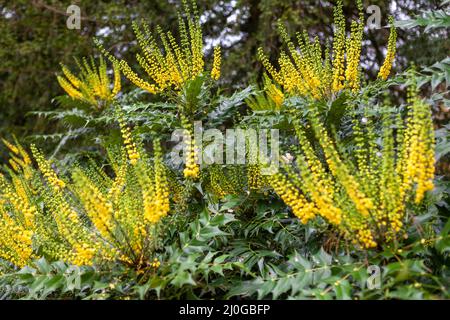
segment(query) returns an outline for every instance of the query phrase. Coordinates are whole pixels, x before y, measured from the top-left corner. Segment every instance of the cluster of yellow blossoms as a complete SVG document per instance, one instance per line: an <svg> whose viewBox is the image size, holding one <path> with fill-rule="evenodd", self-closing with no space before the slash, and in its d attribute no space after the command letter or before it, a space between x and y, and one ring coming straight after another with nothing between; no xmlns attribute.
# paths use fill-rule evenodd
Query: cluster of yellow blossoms
<svg viewBox="0 0 450 320"><path fill-rule="evenodd" d="M202 177L207 189L218 198L222 198L228 195L237 195L247 193L266 193L270 188L267 178L267 176L263 170L268 170L268 164L264 163L262 160L258 149L256 143L252 143L251 138L247 136L246 143L246 164L234 164L226 165L216 164L210 165L205 168L205 173Z"/></svg>
<svg viewBox="0 0 450 320"><path fill-rule="evenodd" d="M125 60L119 60L106 51L97 40L97 44L105 55L112 61L119 66L124 75L135 85L153 94L159 93L171 89L176 91L181 89L187 82L196 78L204 72L204 68L203 37L196 5L195 1L192 1L190 5L184 0L183 5L185 15L184 19L181 12L178 15L178 22L180 43L177 42L173 34L169 31L165 33L159 26L155 29L162 45L162 50L159 46L148 25L143 22L141 28L137 23L133 23L133 29L142 52L135 55L139 64L149 77L150 81L143 80L129 65ZM211 73L211 78L217 80L220 76L220 47L214 48L214 58L213 67Z"/></svg>
<svg viewBox="0 0 450 320"><path fill-rule="evenodd" d="M332 53L328 45L324 51L317 36L311 43L307 32L297 33L297 47L288 35L284 26L280 22L278 26L281 37L287 48L287 52L282 52L278 60L279 69L278 70L270 63L269 59L260 47L258 50L258 57L271 77L283 88L286 93L308 96L318 99L329 97L342 90L347 89L357 92L360 87L361 77L360 60L364 26L364 18L362 0L357 1L359 12L359 21L352 21L351 25L350 36L346 36L346 25L343 10L342 0L338 0L334 12L334 19L335 25L333 47ZM394 58L396 36L394 27L392 26L387 57L380 71L380 77L386 79L389 75Z"/></svg>
<svg viewBox="0 0 450 320"><path fill-rule="evenodd" d="M198 152L196 148L196 144L195 140L189 130L186 129L184 134L185 150L185 156L186 154L185 161L186 161L184 170L183 171L184 177L188 178L195 179L199 176L200 172L200 168L198 164Z"/></svg>
<svg viewBox="0 0 450 320"><path fill-rule="evenodd" d="M343 152L338 139L334 140L318 119L318 111L314 110L306 127L297 122L295 126L300 147L296 151L295 162L284 161L283 170L270 177L272 187L285 203L291 207L294 214L304 223L319 216L338 228L345 237L364 248L375 247L379 244L390 241L403 235L407 204L419 204L423 199L426 192L433 189L434 165L434 135L430 107L418 98L413 89L409 99L409 111L406 122L398 115L393 120L391 115L386 115L383 121L383 134L379 137L376 132L374 123L369 116L361 118L355 117L353 124L353 137L357 148L352 152ZM321 150L319 153L305 134L308 129L313 131ZM382 147L375 144L378 138L382 139Z"/></svg>
<svg viewBox="0 0 450 320"><path fill-rule="evenodd" d="M12 186L6 180L4 176L0 174L0 186L2 193L0 201L0 231L2 236L0 238L0 257L20 267L25 266L33 257L32 242L32 238L34 227L32 220L36 208L28 203L27 198L22 185L22 181L15 178Z"/></svg>
<svg viewBox="0 0 450 320"><path fill-rule="evenodd" d="M0 174L0 231L2 235L0 242L0 257L21 268L41 254L51 259L59 260L78 265L90 265L96 262L107 261L121 261L138 269L159 266L159 262L151 261L154 250L158 245L159 221L170 211L169 194L169 184L159 142L154 142L154 157L152 161L140 156L134 157L127 147L121 148L118 154L110 152L110 162L115 174L114 179L93 162L83 168L77 166L70 172L70 178L61 178L54 169L52 164L32 145L31 149L38 168L33 167L32 160L21 146L5 142L12 154L12 169L8 169L10 179ZM128 142L134 144L130 134Z"/></svg>
<svg viewBox="0 0 450 320"><path fill-rule="evenodd" d="M194 137L194 131L193 126L183 114L181 117L182 126L184 129L183 136L184 148L183 152L185 157L185 167L183 173L185 178L194 179L198 178L200 174L199 157L199 153L198 146L196 146L196 141Z"/></svg>
<svg viewBox="0 0 450 320"><path fill-rule="evenodd" d="M156 223L169 212L170 207L169 198L169 186L165 167L162 163L162 150L158 140L154 145L154 157L155 161L154 170L154 176L153 180L141 165L138 169L141 174L137 177L143 193L144 211L144 218L151 223Z"/></svg>
<svg viewBox="0 0 450 320"><path fill-rule="evenodd" d="M132 134L130 129L126 124L122 114L119 112L117 112L117 115L120 128L123 140L124 145L130 162L134 166L140 158L139 152L138 152L136 143L133 141Z"/></svg>
<svg viewBox="0 0 450 320"><path fill-rule="evenodd" d="M219 46L215 46L214 49L213 66L211 72L211 78L215 80L217 80L220 78L221 68L221 51Z"/></svg>
<svg viewBox="0 0 450 320"><path fill-rule="evenodd" d="M222 198L228 195L236 195L240 194L249 189L248 184L246 172L247 168L243 165L221 165L215 164L207 167L207 174L205 174L205 182L207 190L218 198Z"/></svg>
<svg viewBox="0 0 450 320"><path fill-rule="evenodd" d="M22 146L4 141L11 153L9 178L0 173L0 257L19 267L24 266L40 255L78 265L90 265L98 261L120 261L139 269L160 267L160 262L152 255L157 247L161 221L170 211L170 197L176 193L183 197L183 188L178 185L172 190L159 141L153 143L154 155L152 161L142 153L122 115L117 114L124 145L119 151L109 150L109 162L114 174L111 178L102 168L93 163L84 168L77 166L64 178L34 145L31 149L37 168L33 166L32 159ZM434 165L434 134L429 106L419 99L414 88L409 92L407 122L398 115L395 119L385 116L382 137L377 136L374 123L369 116L353 119L353 133L356 149L350 154L343 152L338 140L334 141L323 124L316 109L312 108L308 125L295 124L299 146L295 151L295 158L287 157L280 171L270 176L263 176L256 152L248 166L210 166L207 172L207 187L220 198L243 191L263 190L269 184L303 224L320 217L337 228L346 238L363 248L371 248L400 236L405 222L407 205L421 204L427 191L433 189ZM139 77L124 60L120 61L103 50L114 65L114 84L110 83L105 62L101 57L99 67L85 59L79 64L80 74L76 77L67 67L61 66L64 76L58 76L58 81L68 95L98 108L113 102L121 87L120 71L137 86L151 93L182 89L187 82L196 78L204 72L203 40L195 1L191 6L184 2L185 18L179 13L180 44L170 32L165 33L158 27L156 31L163 46L162 51L146 24L133 26L141 52L136 58L151 80L146 81ZM360 59L364 24L361 1L357 1L360 12L359 21L351 23L351 36L347 37L342 4L339 0L334 15L336 28L332 50L328 47L324 51L317 37L311 42L307 34L297 34L298 49L290 39L284 27L279 25L280 34L288 50L280 54L278 71L260 48L258 55L274 82L266 78L264 95L249 103L256 109L264 105L273 110L279 110L285 98L284 92L323 99L345 89L358 92L361 80ZM196 179L201 175L192 127L182 112L182 124L185 130L186 164L183 173L185 178ZM386 59L378 75L383 80L388 78L395 56L396 30L391 27ZM217 81L220 76L221 54L219 47L215 47L211 78ZM306 132L311 130L318 145L313 145ZM380 137L381 147L375 143Z"/></svg>
<svg viewBox="0 0 450 320"><path fill-rule="evenodd" d="M435 171L434 161L435 163L434 152L435 146L433 126L431 112L428 106L421 100L417 98L416 88L412 87L409 93L408 99L410 108L409 112L412 114L411 121L407 123L405 130L405 139L403 147L401 151L401 160L404 164L397 170L404 170L402 184L400 188L402 197L410 188L414 183L416 186L416 190L415 203L420 203L424 196L425 192L433 189L434 169Z"/></svg>
<svg viewBox="0 0 450 320"><path fill-rule="evenodd" d="M394 26L394 21L392 17L390 19L391 29L388 44L387 52L385 60L379 72L378 77L384 80L386 80L388 77L390 73L395 57L396 49L396 45L397 35L396 30Z"/></svg>
<svg viewBox="0 0 450 320"><path fill-rule="evenodd" d="M266 176L262 174L263 162L260 156L261 156L259 147L258 142L254 141L248 137L246 143L247 154L248 164L246 165L246 169L247 183L248 191L259 191L263 189L266 185Z"/></svg>
<svg viewBox="0 0 450 320"><path fill-rule="evenodd" d="M113 63L114 77L114 83L112 89L108 75L106 63L102 57L100 57L99 66L97 67L92 57L89 62L85 57L81 63L77 61L80 71L79 75L75 76L66 66L62 65L62 71L65 77L61 76L57 76L57 79L61 87L65 90L68 95L74 99L83 101L96 108L100 109L109 104L120 91L121 89L121 78L120 71L117 65Z"/></svg>

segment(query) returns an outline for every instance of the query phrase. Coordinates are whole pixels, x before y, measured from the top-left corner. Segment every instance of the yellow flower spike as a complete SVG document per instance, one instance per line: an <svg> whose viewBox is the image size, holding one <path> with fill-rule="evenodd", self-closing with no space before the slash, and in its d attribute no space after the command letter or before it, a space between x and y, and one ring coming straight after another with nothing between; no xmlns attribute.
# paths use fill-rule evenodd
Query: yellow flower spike
<svg viewBox="0 0 450 320"><path fill-rule="evenodd" d="M33 232L22 225L19 220L7 213L1 205L0 210L0 231L2 235L0 238L0 257L18 267L24 267L34 258L33 253L32 244Z"/></svg>
<svg viewBox="0 0 450 320"><path fill-rule="evenodd" d="M410 110L411 120L408 124L407 129L411 132L405 140L406 164L404 167L405 171L404 176L404 187L408 189L415 185L416 189L415 203L417 204L422 201L426 192L433 189L434 170L435 157L434 153L435 143L434 130L431 115L430 107L420 100L415 91L410 94L410 102L412 105Z"/></svg>
<svg viewBox="0 0 450 320"><path fill-rule="evenodd" d="M87 214L97 229L104 238L110 240L112 236L112 232L113 206L88 177L79 169L74 172L72 176L78 191L80 199L84 205Z"/></svg>
<svg viewBox="0 0 450 320"><path fill-rule="evenodd" d="M62 189L66 186L65 182L59 178L55 172L51 167L50 163L44 157L41 152L37 149L35 145L31 145L31 150L40 170L52 188L56 191L58 191Z"/></svg>
<svg viewBox="0 0 450 320"><path fill-rule="evenodd" d="M19 153L19 148L8 141L4 139L1 139L2 141L8 149L16 155L20 154Z"/></svg>
<svg viewBox="0 0 450 320"><path fill-rule="evenodd" d="M130 128L126 125L125 121L122 116L119 112L118 118L120 118L118 120L124 144L128 157L129 160L132 165L136 165L136 164L141 157L138 151L137 146L133 139Z"/></svg>
<svg viewBox="0 0 450 320"><path fill-rule="evenodd" d="M69 96L77 100L81 100L85 99L82 93L76 89L67 81L63 78L59 76L58 75L57 80L60 85Z"/></svg>
<svg viewBox="0 0 450 320"><path fill-rule="evenodd" d="M119 201L120 196L122 189L124 186L126 182L126 168L127 170L126 161L126 154L122 157L124 158L123 162L120 166L120 167L114 170L116 175L109 190L107 197L109 201L116 205Z"/></svg>
<svg viewBox="0 0 450 320"><path fill-rule="evenodd" d="M142 89L147 91L151 93L157 93L158 90L156 86L149 83L141 79L131 68L126 61L122 60L118 63L118 64L121 70L125 76L126 77L134 84Z"/></svg>
<svg viewBox="0 0 450 320"><path fill-rule="evenodd" d="M394 21L393 17L390 17L389 19L390 25L391 23L387 52L383 65L382 65L378 74L378 78L385 80L387 79L390 73L395 59L397 34L396 29L394 25Z"/></svg>
<svg viewBox="0 0 450 320"><path fill-rule="evenodd" d="M117 63L113 63L114 77L114 85L112 91L112 96L115 96L120 92L121 88L121 74L119 66L118 67Z"/></svg>
<svg viewBox="0 0 450 320"><path fill-rule="evenodd" d="M64 65L62 65L62 71L65 76L69 81L72 86L77 89L79 89L82 83L82 81L77 77Z"/></svg>
<svg viewBox="0 0 450 320"><path fill-rule="evenodd" d="M229 194L231 190L228 190L228 185L223 182L227 182L227 178L224 173L222 169L219 165L213 165L211 166L210 166L208 171L209 175L209 186L211 193L215 194L218 198L222 198Z"/></svg>
<svg viewBox="0 0 450 320"><path fill-rule="evenodd" d="M359 74L359 68L362 44L364 27L364 16L362 2L359 0L357 4L359 11L359 22L353 21L351 25L351 35L347 42L347 58L346 77L347 85L351 88L353 92L358 92L360 83Z"/></svg>
<svg viewBox="0 0 450 320"><path fill-rule="evenodd" d="M155 179L154 177L156 195L158 199L161 204L162 212L163 210L162 216L164 216L168 213L169 209L169 193L168 180L166 172L166 168L163 163L163 152L159 140L156 140L153 145L154 147L154 163Z"/></svg>
<svg viewBox="0 0 450 320"><path fill-rule="evenodd" d="M271 176L271 184L275 191L288 206L290 206L294 214L300 219L303 224L305 224L316 216L317 210L314 203L308 202L300 192L281 174L278 173Z"/></svg>
<svg viewBox="0 0 450 320"><path fill-rule="evenodd" d="M136 167L138 175L138 180L142 190L144 210L144 218L151 224L156 224L165 216L169 213L170 209L169 196L169 187L166 173L166 169L163 163L161 146L159 140L158 140L153 143L154 149L154 159L153 172L150 172L141 165Z"/></svg>
<svg viewBox="0 0 450 320"><path fill-rule="evenodd" d="M183 171L184 177L190 179L195 179L199 177L200 172L200 168L198 164L198 151L196 147L196 142L193 136L192 130L192 126L187 119L183 118L182 120L184 128L184 139L185 146L184 150L185 160L185 167Z"/></svg>
<svg viewBox="0 0 450 320"><path fill-rule="evenodd" d="M282 78L270 62L267 56L261 47L259 47L257 51L257 56L269 74L277 83L282 84L284 79Z"/></svg>
<svg viewBox="0 0 450 320"><path fill-rule="evenodd" d="M345 18L343 14L343 5L342 0L338 0L336 6L334 10L334 20L335 26L333 48L333 81L332 88L333 92L337 92L343 89L345 84L343 82L344 78L345 50L345 39L346 33Z"/></svg>
<svg viewBox="0 0 450 320"><path fill-rule="evenodd" d="M17 212L20 217L22 223L25 227L30 229L34 229L34 222L37 210L30 199L28 187L23 180L18 178L17 176L12 176L12 187L5 182L4 178L0 177L0 184L4 190L5 199L9 201Z"/></svg>
<svg viewBox="0 0 450 320"><path fill-rule="evenodd" d="M267 95L275 104L276 110L280 110L281 107L284 101L284 95L283 93L275 84L271 83L266 83L265 88Z"/></svg>
<svg viewBox="0 0 450 320"><path fill-rule="evenodd" d="M36 214L36 208L30 204L28 196L24 193L23 186L16 183L14 187L7 182L4 176L0 174L0 178L1 196L4 202L0 207L0 232L2 236L0 240L0 257L10 262L19 267L23 267L33 258L32 239L36 227L34 219ZM4 211L6 203L10 203L12 207L8 212Z"/></svg>
<svg viewBox="0 0 450 320"><path fill-rule="evenodd" d="M12 153L11 157L8 161L14 172L18 174L23 174L25 179L26 180L30 179L32 175L32 163L31 159L29 155L22 146L18 142L14 137L15 143L13 144L3 139L2 140L3 142Z"/></svg>
<svg viewBox="0 0 450 320"><path fill-rule="evenodd" d="M221 68L221 51L219 46L217 46L213 48L215 49L214 50L213 67L211 73L211 77L213 80L217 80L220 78Z"/></svg>
<svg viewBox="0 0 450 320"><path fill-rule="evenodd" d="M97 79L96 83L97 89L98 93L99 91L99 96L103 96L106 97L110 96L109 80L107 74L106 65L104 60L102 56L101 55L98 70L98 74L93 73L93 77ZM91 64L94 70L95 70L95 65L93 59L91 59Z"/></svg>

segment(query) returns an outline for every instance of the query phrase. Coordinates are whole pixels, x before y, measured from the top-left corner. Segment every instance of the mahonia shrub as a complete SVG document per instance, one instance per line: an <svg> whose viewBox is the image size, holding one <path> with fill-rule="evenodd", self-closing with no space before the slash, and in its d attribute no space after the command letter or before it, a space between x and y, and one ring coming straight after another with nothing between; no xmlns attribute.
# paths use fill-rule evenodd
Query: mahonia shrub
<svg viewBox="0 0 450 320"><path fill-rule="evenodd" d="M31 144L31 154L17 141L3 141L10 153L10 160L0 174L0 288L11 281L27 286L27 298L92 298L208 299L222 297L290 299L316 298L418 298L424 292L448 296L446 280L450 223L445 223L440 206L448 199L448 183L434 177L435 141L430 106L420 99L417 88L409 84L422 81L401 76L388 81L395 58L397 33L392 18L385 60L378 71L377 80L366 85L360 62L363 42L364 20L362 1L356 0L360 16L347 28L343 12L343 0L338 0L334 12L334 40L325 44L302 31L293 42L282 22L277 25L284 47L275 66L261 48L256 55L266 70L259 90L252 85L227 97L215 86L220 78L221 48L212 48L212 62L207 64L199 13L194 0L182 0L182 11L178 15L178 35L163 31L158 25L152 32L145 22L132 24L139 48L136 57L139 70L104 49L100 40L95 40L103 55L97 62L92 58L77 61L78 73L63 65L57 80L67 95L58 102L74 108L63 113L48 111L68 127L65 116L81 127L77 134L91 133L107 150L83 147L71 152L58 162L49 161L40 149ZM246 164L211 164L204 158L215 158L217 150L209 149L201 160L194 125L196 121L202 124L201 129L279 129L280 145L259 146L248 134L236 152L245 156ZM185 165L164 152L173 144L164 138L177 126L183 129ZM394 108L384 98L391 84L409 86L406 104ZM368 265L383 266L383 283L381 289L364 288L371 275L365 272ZM284 150L280 165L272 174L268 174L273 167L266 147ZM129 93L120 94L122 74L138 88ZM54 153L72 136L70 131ZM208 139L201 137L201 143L209 146Z"/></svg>
<svg viewBox="0 0 450 320"><path fill-rule="evenodd" d="M313 106L308 121L295 120L295 127L299 145L296 149L294 157L285 155L283 169L270 177L271 183L275 191L303 223L319 217L336 227L344 237L362 248L368 249L387 242L397 241L406 235L406 228L410 219L408 209L421 203L426 192L433 189L434 169L434 132L431 115L430 106L422 102L412 88L408 103L408 113L405 120L399 115L385 115L382 120L383 128L381 134L377 131L374 122L368 117L353 116L352 137L354 147L351 151L344 151L343 142L336 134L327 129L319 119L318 109ZM318 145L315 145L307 135L311 130Z"/></svg>
<svg viewBox="0 0 450 320"><path fill-rule="evenodd" d="M257 55L271 78L265 77L263 92L246 102L254 110L266 110L284 113L292 123L300 147L294 148L295 156L287 155L282 170L269 178L275 191L300 219L304 224L319 216L336 227L344 237L362 248L368 249L387 242L395 241L404 235L407 212L410 204L420 204L426 191L433 189L434 165L434 134L429 106L421 101L414 92L409 99L410 108L405 124L399 115L393 120L386 116L383 121L383 132L379 133L373 123L362 125L356 118L351 129L354 148L350 153L344 150L344 141L340 140L341 121L355 113L349 99L371 94L369 89L361 93L362 69L360 65L364 26L363 2L357 1L360 21L351 21L350 33L347 33L342 1L338 1L334 11L334 36L332 47L328 44L324 50L317 36L311 43L308 33L296 33L297 43L292 41L282 23L278 23L279 33L288 50L282 52L278 60L278 70L260 48ZM379 81L383 83L388 78L394 61L396 46L396 30L390 17L391 27L385 60L378 74ZM300 100L301 110L294 110ZM381 138L382 145L376 145Z"/></svg>
<svg viewBox="0 0 450 320"><path fill-rule="evenodd" d="M154 144L154 156L152 161L140 153L129 129L121 122L125 147L110 150L110 171L114 172L110 176L106 170L92 162L87 167L75 166L71 171L70 177L60 177L53 166L34 145L30 147L34 157L30 157L21 145L5 142L11 152L9 179L5 175L0 176L1 191L0 220L0 228L2 235L0 242L0 257L19 267L27 265L31 260L41 256L51 260L59 260L78 265L92 265L118 261L139 270L159 266L159 261L153 259L154 252L158 247L161 228L160 221L170 210L167 170L162 161L162 151L158 140ZM36 162L37 168L33 165L32 158Z"/></svg>
<svg viewBox="0 0 450 320"><path fill-rule="evenodd" d="M352 21L349 36L346 31L342 1L338 1L334 14L336 28L332 47L323 48L317 37L311 42L307 33L297 34L297 46L289 37L283 25L279 23L279 33L288 50L280 54L277 69L260 49L257 54L269 74L264 76L263 91L245 100L253 111L287 112L286 116L293 125L299 144L293 148L295 156L286 155L281 169L272 175L262 175L262 159L249 159L250 165L212 165L201 171L192 122L206 112L201 108L203 88L220 78L221 51L215 46L211 71L205 68L202 30L195 2L183 2L183 12L178 15L179 41L170 33L156 27L157 40L146 23L132 25L141 51L135 57L147 76L143 79L124 60L119 60L104 49L97 39L97 45L113 65L114 84L110 81L105 60L101 57L98 68L93 60L84 59L79 65L80 73L75 76L66 66L62 66L63 75L57 78L61 86L72 99L81 101L97 109L113 106L124 143L118 151L109 150L109 171L92 162L86 167L79 165L69 169L67 176L62 176L35 146L31 146L32 158L20 144L5 142L11 152L10 168L0 178L1 193L0 202L0 229L5 236L0 240L0 257L21 268L39 256L79 265L88 265L118 261L138 269L158 267L153 255L160 244L161 220L170 212L170 198L179 205L180 211L186 211L190 195L163 163L163 152L158 140L153 145L154 157L150 160L128 126L118 98L121 73L136 86L153 95L159 94L176 104L176 115L184 130L186 162L182 172L186 184L193 188L193 180L199 179L207 191L217 199L257 191L265 194L270 186L304 224L319 217L334 227L345 238L361 248L368 249L406 237L410 209L422 202L426 192L433 189L434 167L434 136L429 106L419 99L415 89L411 90L406 118L388 115L384 117L381 133L369 117L363 121L353 114L352 137L355 148L346 151L338 133L325 124L318 104L336 101L343 90L355 96L360 94L362 78L360 60L364 26L361 0L357 2L360 12L359 21ZM391 26L386 58L378 74L379 81L385 81L389 76L395 56L396 30ZM302 98L308 110L300 114L285 107L290 98Z"/></svg>

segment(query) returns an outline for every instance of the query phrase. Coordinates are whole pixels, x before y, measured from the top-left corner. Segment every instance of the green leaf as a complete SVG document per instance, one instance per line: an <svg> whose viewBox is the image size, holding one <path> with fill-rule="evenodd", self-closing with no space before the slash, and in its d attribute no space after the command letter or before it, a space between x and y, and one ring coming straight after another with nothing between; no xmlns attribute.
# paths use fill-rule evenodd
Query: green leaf
<svg viewBox="0 0 450 320"><path fill-rule="evenodd" d="M236 196L229 195L224 199L224 203L222 205L220 209L221 213L222 211L226 211L235 207L239 205L241 205L244 200L243 198Z"/></svg>
<svg viewBox="0 0 450 320"><path fill-rule="evenodd" d="M184 285L190 285L194 286L197 284L196 283L193 279L191 274L185 271L180 271L182 272L178 272L174 279L170 283L177 287L181 287Z"/></svg>
<svg viewBox="0 0 450 320"><path fill-rule="evenodd" d="M49 263L44 259L46 258L40 258L40 259L35 261L34 264L37 268L37 269L40 273L47 274L51 272L51 267Z"/></svg>
<svg viewBox="0 0 450 320"><path fill-rule="evenodd" d="M63 289L65 282L64 276L60 274L58 274L48 279L44 284L44 289L42 293L41 298L48 296L51 293L58 290L63 291L62 289Z"/></svg>
<svg viewBox="0 0 450 320"><path fill-rule="evenodd" d="M283 277L285 278L281 278L276 281L276 284L272 291L273 298L276 299L282 294L285 293L290 290L292 286L291 285L292 280L294 280L295 279L291 278Z"/></svg>
<svg viewBox="0 0 450 320"><path fill-rule="evenodd" d="M346 280L340 280L339 282L334 285L333 289L336 295L336 298L340 300L351 300L351 287L350 283Z"/></svg>

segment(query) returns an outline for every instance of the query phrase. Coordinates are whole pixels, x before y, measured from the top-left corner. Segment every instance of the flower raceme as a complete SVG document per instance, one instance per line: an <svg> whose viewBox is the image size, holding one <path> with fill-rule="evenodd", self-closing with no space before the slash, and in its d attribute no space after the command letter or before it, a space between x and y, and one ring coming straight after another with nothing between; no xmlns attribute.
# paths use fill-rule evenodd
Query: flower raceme
<svg viewBox="0 0 450 320"><path fill-rule="evenodd" d="M129 161L133 165L135 165L141 157L137 148L137 146L133 138L132 139L132 134L131 130L126 124L123 115L120 111L117 111L117 116L123 140L123 143L128 156Z"/></svg>
<svg viewBox="0 0 450 320"><path fill-rule="evenodd" d="M317 36L312 42L306 32L296 34L297 46L290 38L284 26L280 22L278 26L279 32L283 42L288 49L281 53L278 59L278 70L270 63L268 58L261 48L258 49L258 57L268 73L283 89L287 93L311 97L315 99L323 99L345 89L356 92L360 89L361 74L360 60L364 26L364 18L362 1L358 0L357 4L359 11L359 21L352 21L348 38L347 36L345 19L343 13L343 7L342 0L338 0L334 12L335 30L332 51L328 43L324 51ZM389 40L387 57L380 71L379 77L385 80L389 74L394 60L395 52L396 31L392 25Z"/></svg>
<svg viewBox="0 0 450 320"><path fill-rule="evenodd" d="M355 117L353 124L353 137L356 148L353 152L343 152L338 139L334 140L316 116L311 115L310 124L304 127L298 121L295 126L300 145L296 152L296 160L292 163L285 163L282 170L270 177L270 182L274 190L304 224L317 217L321 217L340 231L345 238L365 249L390 242L404 235L407 219L406 210L408 205L417 205L421 203L426 192L433 189L434 165L434 135L430 107L418 98L415 93L410 93L409 108L406 124L398 115L393 120L391 114L383 119L383 130L381 137L377 135L373 122L367 117L364 122ZM322 152L317 152L305 133L311 128ZM381 147L375 142L379 139L383 140Z"/></svg>
<svg viewBox="0 0 450 320"><path fill-rule="evenodd" d="M389 75L395 58L396 48L396 43L397 35L396 30L394 26L394 21L392 17L390 17L390 21L391 27L390 36L389 36L387 52L385 60L378 74L378 77L384 80L386 80L387 79Z"/></svg>
<svg viewBox="0 0 450 320"><path fill-rule="evenodd" d="M207 190L218 199L221 199L230 195L248 195L252 192L259 193L266 193L270 187L267 183L267 179L261 173L261 164L235 165L226 165L214 164L208 166L205 170L205 174L202 176Z"/></svg>
<svg viewBox="0 0 450 320"><path fill-rule="evenodd" d="M19 267L23 266L41 255L53 260L61 260L78 265L90 265L94 263L113 261L120 261L138 269L151 267L154 251L158 244L159 223L170 211L169 194L169 184L159 142L154 142L154 157L152 163L139 157L133 165L128 157L127 150L123 148L109 160L116 176L112 178L94 163L84 167L77 166L71 171L70 178L61 178L53 168L52 164L33 146L33 157L37 164L37 169L32 165L29 157L22 147L8 143L17 167L9 170L10 179L3 175L0 176L0 231L2 235L0 242L0 257Z"/></svg>
<svg viewBox="0 0 450 320"><path fill-rule="evenodd" d="M207 188L210 193L213 194L220 199L228 195L238 194L243 188L243 186L239 184L240 180L239 178L243 176L241 171L237 176L232 173L237 173L240 168L237 166L230 166L229 170L225 167L221 165L212 165L208 167L207 182Z"/></svg>
<svg viewBox="0 0 450 320"><path fill-rule="evenodd" d="M185 127L184 132L184 139L185 147L184 145L185 153L185 167L183 171L184 177L190 179L195 179L199 177L200 173L200 167L198 163L199 157L195 139L194 136L192 127L186 120L182 122L184 127Z"/></svg>
<svg viewBox="0 0 450 320"><path fill-rule="evenodd" d="M221 69L221 51L219 46L215 46L214 49L213 66L211 72L211 77L212 79L217 81L220 77Z"/></svg>
<svg viewBox="0 0 450 320"><path fill-rule="evenodd" d="M71 98L87 103L95 108L100 109L112 102L115 97L121 90L121 79L120 71L117 65L113 64L114 83L111 85L107 70L107 66L102 56L101 58L100 56L98 68L96 65L92 57L89 61L85 57L80 64L79 60L77 62L80 72L78 76L74 75L65 65L62 65L62 71L64 76L57 76L57 79L60 85Z"/></svg>
<svg viewBox="0 0 450 320"><path fill-rule="evenodd" d="M171 31L163 32L162 27L156 26L156 33L162 44L161 48L149 27L144 21L140 27L137 23L133 23L133 29L142 52L135 55L139 64L149 77L149 81L143 79L134 71L125 60L119 60L106 51L97 39L96 42L104 54L113 62L119 66L123 74L136 86L153 94L164 92L172 89L176 91L180 91L187 82L196 78L201 75L204 71L203 37L195 0L190 5L184 0L183 5L185 16L184 18L180 12L178 15L178 22L180 42L178 43ZM220 76L220 63L221 65L220 47L215 47L214 51L213 66L210 75L213 80L218 80Z"/></svg>
<svg viewBox="0 0 450 320"><path fill-rule="evenodd" d="M198 152L196 151L195 142L194 138L192 138L190 133L186 130L185 134L186 148L186 163L183 172L185 178L195 179L199 176L200 172L200 169L198 163L197 165L198 157Z"/></svg>

